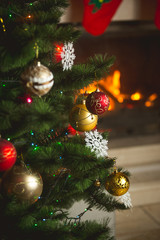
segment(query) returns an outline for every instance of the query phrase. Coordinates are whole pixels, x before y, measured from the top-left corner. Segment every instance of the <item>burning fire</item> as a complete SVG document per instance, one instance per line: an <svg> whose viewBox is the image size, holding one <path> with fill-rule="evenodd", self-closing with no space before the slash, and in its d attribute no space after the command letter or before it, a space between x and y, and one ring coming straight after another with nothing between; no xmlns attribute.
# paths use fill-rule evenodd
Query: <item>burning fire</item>
<svg viewBox="0 0 160 240"><path fill-rule="evenodd" d="M131 95L131 100L136 101L140 100L142 97L140 93L138 92L135 93Z"/></svg>
<svg viewBox="0 0 160 240"><path fill-rule="evenodd" d="M136 92L130 96L131 95L123 94L120 91L121 87L120 76L121 76L120 71L116 70L115 69L114 74L98 81L98 84L96 81L92 84L91 84L84 88L80 90L79 94L92 93L90 92L96 91L97 87L104 89L102 91L109 95L110 102L110 106L108 110L111 111L115 109L115 101L116 101L123 104L124 100L130 99L133 101L138 101L142 99L143 97L141 93L140 92ZM156 98L157 100L158 95L154 93L149 97L145 103L146 108L147 107L149 107L153 106L153 103Z"/></svg>
<svg viewBox="0 0 160 240"><path fill-rule="evenodd" d="M159 96L155 93L151 95L150 95L146 102L145 101L145 106L148 107L149 107L153 106L154 102L158 97Z"/></svg>

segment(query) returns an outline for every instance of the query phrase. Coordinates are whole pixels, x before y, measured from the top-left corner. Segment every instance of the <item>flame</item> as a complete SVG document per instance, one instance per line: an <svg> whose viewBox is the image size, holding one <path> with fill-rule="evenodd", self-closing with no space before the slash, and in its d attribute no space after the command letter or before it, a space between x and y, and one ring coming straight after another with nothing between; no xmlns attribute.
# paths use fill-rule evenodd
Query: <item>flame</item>
<svg viewBox="0 0 160 240"><path fill-rule="evenodd" d="M82 88L84 89L80 89L80 94L91 93L95 91L96 91L97 87L97 82L92 82L94 83L87 85L89 86Z"/></svg>
<svg viewBox="0 0 160 240"><path fill-rule="evenodd" d="M120 93L121 84L120 83L120 71L116 70L117 71L114 71L113 75L102 79L97 83L96 81L84 88L79 91L79 94L92 93L90 92L96 91L98 85L102 86L106 91L107 92L111 93L111 95L112 95L116 98L119 103L123 103L125 96L125 95ZM111 111L115 109L115 103L113 99L109 97L110 101L110 105L108 110Z"/></svg>
<svg viewBox="0 0 160 240"><path fill-rule="evenodd" d="M116 72L115 70L112 76L108 76L105 80L104 78L104 83L102 83L102 84L106 90L112 94L117 100L119 103L123 103L125 98L127 97L123 94L121 94L120 89L121 88L120 77L121 76L120 71L116 70Z"/></svg>
<svg viewBox="0 0 160 240"><path fill-rule="evenodd" d="M152 102L153 101L157 99L158 97L159 96L155 93L151 95L149 95L151 96L147 99Z"/></svg>
<svg viewBox="0 0 160 240"><path fill-rule="evenodd" d="M153 103L149 101L146 101L145 104L146 107L150 107L153 106Z"/></svg>
<svg viewBox="0 0 160 240"><path fill-rule="evenodd" d="M148 107L150 107L154 105L154 103L153 103L158 97L159 96L155 93L151 95L150 95L146 102L145 101L145 106Z"/></svg>
<svg viewBox="0 0 160 240"><path fill-rule="evenodd" d="M131 95L131 100L136 101L140 100L142 97L140 93L138 92L135 93Z"/></svg>
<svg viewBox="0 0 160 240"><path fill-rule="evenodd" d="M109 111L113 111L115 108L115 103L113 99L111 97L110 100L110 104L108 110Z"/></svg>
<svg viewBox="0 0 160 240"><path fill-rule="evenodd" d="M120 90L121 88L121 83L120 79L121 75L120 71L116 70L113 73L113 75L107 76L107 77L100 80L98 82L96 81L84 88L79 90L79 92L75 99L75 102L79 94L84 94L88 93L89 94L95 91L96 91L97 87L98 86L102 87L104 92L105 92L106 89L106 94L109 93L110 106L109 107L108 111L112 111L114 110L116 106L116 103L115 98L119 103L123 103L125 99L126 100L138 101L142 99L143 95L139 92L138 91L132 94L133 95L122 94ZM146 107L150 107L153 106L155 99L159 98L157 97L159 96L155 93L151 95L150 95L145 104ZM132 104L126 106L131 109L135 106ZM112 97L113 95L113 99Z"/></svg>

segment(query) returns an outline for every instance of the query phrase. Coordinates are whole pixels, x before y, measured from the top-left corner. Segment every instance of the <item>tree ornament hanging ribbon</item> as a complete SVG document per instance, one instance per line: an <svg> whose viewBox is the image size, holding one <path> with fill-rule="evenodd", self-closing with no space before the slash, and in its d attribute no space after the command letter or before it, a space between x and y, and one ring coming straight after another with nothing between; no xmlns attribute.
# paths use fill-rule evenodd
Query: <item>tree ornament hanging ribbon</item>
<svg viewBox="0 0 160 240"><path fill-rule="evenodd" d="M37 41L34 46L35 51L36 59L38 59L39 53L39 47L37 43Z"/></svg>

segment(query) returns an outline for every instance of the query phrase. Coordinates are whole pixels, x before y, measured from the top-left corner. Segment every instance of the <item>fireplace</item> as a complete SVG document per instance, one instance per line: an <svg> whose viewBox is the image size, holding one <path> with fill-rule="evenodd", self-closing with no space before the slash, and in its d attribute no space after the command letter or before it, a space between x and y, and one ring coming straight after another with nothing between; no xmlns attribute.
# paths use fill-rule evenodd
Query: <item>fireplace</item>
<svg viewBox="0 0 160 240"><path fill-rule="evenodd" d="M160 50L160 33L152 22L131 22L117 22L111 23L105 34L98 37L94 37L84 31L75 48L77 55L77 62L85 62L88 57L101 53L101 54L108 53L110 56L115 54L116 58L115 63L111 70L110 75L105 78L100 80L98 84L100 89L108 95L110 99L110 109L103 116L99 118L99 127L103 129L109 129L111 138L143 134L152 134L160 132ZM85 91L91 92L95 90L97 83L94 83L85 89L81 90L81 94Z"/></svg>

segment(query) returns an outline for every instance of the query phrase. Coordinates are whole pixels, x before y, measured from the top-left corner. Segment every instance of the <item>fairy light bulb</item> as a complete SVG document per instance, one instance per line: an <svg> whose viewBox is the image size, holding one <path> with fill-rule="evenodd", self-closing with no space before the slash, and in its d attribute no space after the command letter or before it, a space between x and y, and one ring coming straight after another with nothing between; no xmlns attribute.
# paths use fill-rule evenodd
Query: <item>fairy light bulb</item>
<svg viewBox="0 0 160 240"><path fill-rule="evenodd" d="M31 19L33 17L29 14L30 15L26 16L26 19Z"/></svg>
<svg viewBox="0 0 160 240"><path fill-rule="evenodd" d="M29 97L26 99L27 103L32 103L32 99Z"/></svg>

